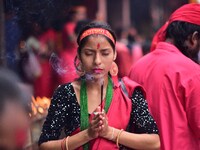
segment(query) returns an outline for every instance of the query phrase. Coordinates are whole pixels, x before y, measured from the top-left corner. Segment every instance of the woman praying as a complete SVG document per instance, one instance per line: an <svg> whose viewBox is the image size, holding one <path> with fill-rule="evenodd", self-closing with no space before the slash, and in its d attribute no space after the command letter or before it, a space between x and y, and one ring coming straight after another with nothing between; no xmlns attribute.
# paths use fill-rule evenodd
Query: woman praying
<svg viewBox="0 0 200 150"><path fill-rule="evenodd" d="M103 150L126 149L159 149L160 143L157 126L148 109L147 103L145 99L145 92L141 86L125 77L120 80L117 77L117 66L114 62L117 56L115 49L116 39L114 32L107 23L91 22L84 27L80 32L77 39L78 46L77 56L74 63L80 78L72 82L61 85L56 89L52 98L51 103L42 131L39 141L39 146L41 150L69 150L73 149L82 150ZM64 134L64 138L60 137L62 130Z"/></svg>

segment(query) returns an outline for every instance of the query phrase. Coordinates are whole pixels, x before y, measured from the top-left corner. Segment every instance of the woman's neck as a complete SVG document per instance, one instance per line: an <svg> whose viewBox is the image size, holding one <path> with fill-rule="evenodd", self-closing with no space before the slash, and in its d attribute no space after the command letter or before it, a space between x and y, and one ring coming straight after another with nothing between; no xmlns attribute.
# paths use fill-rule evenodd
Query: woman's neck
<svg viewBox="0 0 200 150"><path fill-rule="evenodd" d="M104 78L96 80L86 80L87 89L99 90L102 85L104 86L102 87L107 87L108 81L108 77L104 77Z"/></svg>

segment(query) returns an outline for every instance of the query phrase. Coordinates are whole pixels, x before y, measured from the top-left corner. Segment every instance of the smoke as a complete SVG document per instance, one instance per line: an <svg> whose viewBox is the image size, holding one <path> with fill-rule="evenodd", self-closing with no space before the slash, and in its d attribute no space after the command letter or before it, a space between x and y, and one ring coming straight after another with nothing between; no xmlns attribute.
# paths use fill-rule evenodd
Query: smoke
<svg viewBox="0 0 200 150"><path fill-rule="evenodd" d="M85 76L84 80L85 78L85 80L95 82L96 80L94 74L90 73L86 73ZM103 76L97 79L99 81L97 82L101 87L104 83L104 76L106 75L101 75Z"/></svg>
<svg viewBox="0 0 200 150"><path fill-rule="evenodd" d="M75 70L73 66L70 66L67 64L66 63L63 59L59 58L55 53L52 53L50 57L49 62L53 69L60 75L64 75L68 74L72 75L75 74Z"/></svg>
<svg viewBox="0 0 200 150"><path fill-rule="evenodd" d="M88 73L85 75L85 79L91 81L95 80L94 79L94 75Z"/></svg>

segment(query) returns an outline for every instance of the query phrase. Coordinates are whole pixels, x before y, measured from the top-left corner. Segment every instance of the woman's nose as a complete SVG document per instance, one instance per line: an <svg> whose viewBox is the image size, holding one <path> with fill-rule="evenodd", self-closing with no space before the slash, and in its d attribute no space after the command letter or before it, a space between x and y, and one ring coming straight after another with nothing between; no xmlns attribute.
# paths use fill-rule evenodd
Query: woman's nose
<svg viewBox="0 0 200 150"><path fill-rule="evenodd" d="M101 64L101 58L100 54L97 53L94 59L94 63L97 65Z"/></svg>

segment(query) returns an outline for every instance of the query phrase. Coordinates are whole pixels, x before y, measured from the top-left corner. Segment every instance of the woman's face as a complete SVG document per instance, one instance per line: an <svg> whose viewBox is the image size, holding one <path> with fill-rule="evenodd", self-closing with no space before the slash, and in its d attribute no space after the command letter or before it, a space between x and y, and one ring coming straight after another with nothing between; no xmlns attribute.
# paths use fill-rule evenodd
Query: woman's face
<svg viewBox="0 0 200 150"><path fill-rule="evenodd" d="M83 66L84 72L85 70L86 75L91 75L93 79L100 79L104 77L106 75L108 75L108 73L111 67L113 61L116 57L116 53L114 51L112 47L105 37L101 35L91 35L88 39L86 43L82 49L81 48L80 58Z"/></svg>

